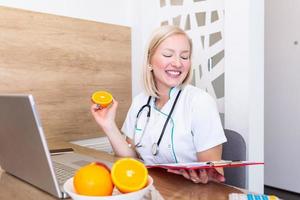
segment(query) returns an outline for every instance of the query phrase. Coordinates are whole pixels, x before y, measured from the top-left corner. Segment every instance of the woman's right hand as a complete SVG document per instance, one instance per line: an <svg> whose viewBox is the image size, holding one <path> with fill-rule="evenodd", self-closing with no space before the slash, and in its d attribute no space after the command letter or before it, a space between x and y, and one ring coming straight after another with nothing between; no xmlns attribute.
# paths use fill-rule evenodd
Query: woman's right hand
<svg viewBox="0 0 300 200"><path fill-rule="evenodd" d="M96 104L92 104L91 108L91 112L96 121L101 127L105 132L110 130L114 125L115 127L115 120L118 103L114 98L113 101L111 105L105 108L98 108L100 107Z"/></svg>

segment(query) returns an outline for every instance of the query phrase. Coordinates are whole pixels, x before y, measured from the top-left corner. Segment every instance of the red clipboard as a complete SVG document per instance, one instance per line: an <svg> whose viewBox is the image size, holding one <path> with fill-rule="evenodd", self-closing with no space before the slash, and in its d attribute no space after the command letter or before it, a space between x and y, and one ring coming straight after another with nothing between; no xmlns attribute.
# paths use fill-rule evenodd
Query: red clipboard
<svg viewBox="0 0 300 200"><path fill-rule="evenodd" d="M182 169L190 170L191 169L198 169L213 168L224 167L222 168L229 167L239 167L253 165L264 165L264 163L263 162L243 161L238 161L220 160L222 161L217 161L201 162L181 163L176 163L158 164L154 164L146 165L147 168L160 168L177 170Z"/></svg>

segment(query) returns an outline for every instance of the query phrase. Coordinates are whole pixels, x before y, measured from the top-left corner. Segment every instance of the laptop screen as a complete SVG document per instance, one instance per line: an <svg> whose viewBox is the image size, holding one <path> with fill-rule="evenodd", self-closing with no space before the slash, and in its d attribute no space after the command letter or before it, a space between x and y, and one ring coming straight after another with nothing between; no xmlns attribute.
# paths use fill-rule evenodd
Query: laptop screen
<svg viewBox="0 0 300 200"><path fill-rule="evenodd" d="M52 165L49 152L42 128L32 95L0 95L0 166L7 172L31 184L56 196L61 197L61 193L57 182L55 178L55 174Z"/></svg>

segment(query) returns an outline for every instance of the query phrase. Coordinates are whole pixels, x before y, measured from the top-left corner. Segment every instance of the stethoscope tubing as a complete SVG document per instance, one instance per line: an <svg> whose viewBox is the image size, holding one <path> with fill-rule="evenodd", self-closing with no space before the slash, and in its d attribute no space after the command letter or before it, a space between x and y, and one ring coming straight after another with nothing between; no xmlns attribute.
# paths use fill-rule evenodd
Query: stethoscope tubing
<svg viewBox="0 0 300 200"><path fill-rule="evenodd" d="M135 127L136 129L137 127L138 118L140 117L140 116L143 110L147 108L148 109L147 113L147 117L146 124L144 128L140 139L137 143L136 145L135 143L135 147L141 147L141 143L143 136L144 138L144 133L149 122L149 121L151 114L151 108L150 104L151 96L149 96L149 97L146 104L141 107L136 116ZM133 141L135 142L135 136L136 134L134 133Z"/></svg>
<svg viewBox="0 0 300 200"><path fill-rule="evenodd" d="M159 150L159 146L165 132L165 130L173 112L176 104L180 95L182 90L180 90L177 94L177 95L171 109L165 122L159 138L157 142L152 145L151 151L154 156L157 155L157 154ZM151 114L151 105L150 107L151 96L149 96L147 103L148 104L143 105L138 112L136 117L135 128L137 128L137 125L138 119L140 116L143 110L147 108L148 110L147 114L147 118L146 123L141 136L140 140L136 143L135 147L141 147L141 142L144 135L144 133L148 125ZM135 132L133 138L135 142Z"/></svg>

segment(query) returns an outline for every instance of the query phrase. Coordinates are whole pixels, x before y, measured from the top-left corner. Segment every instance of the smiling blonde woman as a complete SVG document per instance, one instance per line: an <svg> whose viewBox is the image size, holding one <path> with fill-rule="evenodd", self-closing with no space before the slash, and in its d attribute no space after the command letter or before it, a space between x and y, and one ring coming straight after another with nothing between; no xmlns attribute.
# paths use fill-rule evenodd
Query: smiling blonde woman
<svg viewBox="0 0 300 200"><path fill-rule="evenodd" d="M96 121L104 131L108 137L116 155L126 157L140 157L146 164L161 163L192 162L203 161L220 160L222 155L222 143L226 142L226 138L221 124L215 100L209 94L202 90L189 84L192 73L191 65L192 45L191 40L183 30L175 26L162 26L153 32L146 49L143 68L144 86L145 90L134 98L122 128L125 140L115 122L115 117L118 103L114 99L112 106L99 110L95 104L91 106L91 111ZM209 169L211 170L169 171L175 173L180 174L196 183L206 183L210 181L216 181L220 182L224 181L223 170Z"/></svg>

